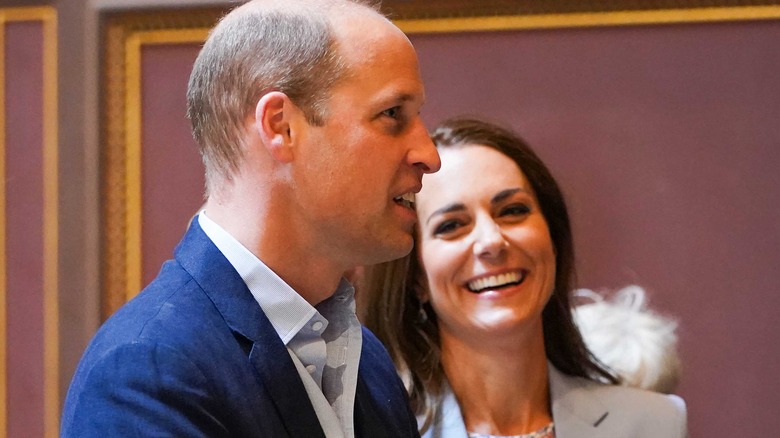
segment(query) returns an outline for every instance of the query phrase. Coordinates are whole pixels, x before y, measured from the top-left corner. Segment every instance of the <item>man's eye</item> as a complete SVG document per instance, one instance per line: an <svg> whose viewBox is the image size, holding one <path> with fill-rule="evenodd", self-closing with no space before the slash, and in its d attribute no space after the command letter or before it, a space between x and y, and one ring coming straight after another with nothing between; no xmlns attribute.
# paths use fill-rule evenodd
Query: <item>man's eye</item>
<svg viewBox="0 0 780 438"><path fill-rule="evenodd" d="M401 110L400 106L396 106L383 111L382 110L382 115L389 117L393 119L397 119L400 118L401 114Z"/></svg>
<svg viewBox="0 0 780 438"><path fill-rule="evenodd" d="M433 234L436 236L441 235L445 235L453 232L459 228L460 224L455 220L446 220L435 227Z"/></svg>

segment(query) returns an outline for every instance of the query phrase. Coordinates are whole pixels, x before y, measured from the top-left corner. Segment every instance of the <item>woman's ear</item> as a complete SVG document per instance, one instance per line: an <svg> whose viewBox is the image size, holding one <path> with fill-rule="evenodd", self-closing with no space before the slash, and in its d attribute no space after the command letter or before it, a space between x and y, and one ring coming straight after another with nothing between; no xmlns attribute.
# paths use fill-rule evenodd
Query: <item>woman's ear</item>
<svg viewBox="0 0 780 438"><path fill-rule="evenodd" d="M414 280L413 285L413 289L418 299L422 303L427 303L430 299L430 295L426 277L424 272L421 270L418 274Z"/></svg>
<svg viewBox="0 0 780 438"><path fill-rule="evenodd" d="M419 224L415 226L415 244L411 254L410 267L410 271L415 274L412 284L413 289L418 299L422 303L426 303L430 301L430 295L426 272L421 258L421 244Z"/></svg>
<svg viewBox="0 0 780 438"><path fill-rule="evenodd" d="M417 316L415 322L419 325L425 325L431 318L431 313L436 314L430 308L430 296L426 278L424 272L420 272L412 285L415 294L418 300Z"/></svg>
<svg viewBox="0 0 780 438"><path fill-rule="evenodd" d="M285 93L274 91L265 94L259 100L255 109L253 126L263 144L274 159L283 163L289 163L294 159L291 128L292 118L297 116L297 108Z"/></svg>

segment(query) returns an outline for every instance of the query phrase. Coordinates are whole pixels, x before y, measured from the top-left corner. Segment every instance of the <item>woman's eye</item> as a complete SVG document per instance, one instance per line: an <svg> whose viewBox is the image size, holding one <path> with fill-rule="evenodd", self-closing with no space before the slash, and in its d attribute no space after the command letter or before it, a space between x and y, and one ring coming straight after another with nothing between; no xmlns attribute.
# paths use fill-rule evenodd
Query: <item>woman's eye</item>
<svg viewBox="0 0 780 438"><path fill-rule="evenodd" d="M501 216L521 216L526 215L531 212L530 207L524 204L514 204L504 207L501 211Z"/></svg>
<svg viewBox="0 0 780 438"><path fill-rule="evenodd" d="M458 229L460 225L457 221L453 220L446 220L436 226L433 233L435 236L444 235L451 233Z"/></svg>

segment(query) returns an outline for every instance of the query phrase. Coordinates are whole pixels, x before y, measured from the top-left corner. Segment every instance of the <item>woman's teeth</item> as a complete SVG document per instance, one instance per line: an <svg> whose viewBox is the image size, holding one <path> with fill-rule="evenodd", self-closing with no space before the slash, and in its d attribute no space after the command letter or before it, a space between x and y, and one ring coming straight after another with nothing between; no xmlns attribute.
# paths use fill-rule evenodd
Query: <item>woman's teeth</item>
<svg viewBox="0 0 780 438"><path fill-rule="evenodd" d="M519 284L523 281L525 274L524 272L516 271L517 272L512 272L480 278L479 279L468 282L467 287L473 292L481 292L490 289L496 289L507 286Z"/></svg>
<svg viewBox="0 0 780 438"><path fill-rule="evenodd" d="M404 206L408 208L414 208L415 197L415 193L410 192L398 197L393 198L395 202Z"/></svg>

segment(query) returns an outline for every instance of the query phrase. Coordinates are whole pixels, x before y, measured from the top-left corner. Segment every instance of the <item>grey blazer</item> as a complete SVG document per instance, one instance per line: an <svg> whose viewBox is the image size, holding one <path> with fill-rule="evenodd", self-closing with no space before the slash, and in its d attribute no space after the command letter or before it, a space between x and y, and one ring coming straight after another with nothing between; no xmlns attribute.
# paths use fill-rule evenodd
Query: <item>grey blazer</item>
<svg viewBox="0 0 780 438"><path fill-rule="evenodd" d="M687 436L686 408L683 399L674 395L665 395L643 390L618 386L601 384L584 379L566 376L552 366L548 366L550 389L556 438L683 438ZM467 438L467 433L461 413L454 395L448 387L443 397L442 406L431 428L421 438Z"/></svg>

